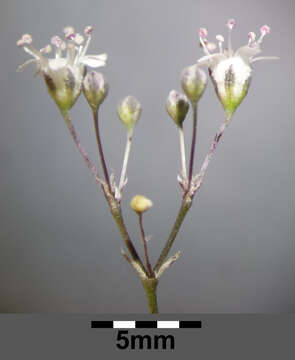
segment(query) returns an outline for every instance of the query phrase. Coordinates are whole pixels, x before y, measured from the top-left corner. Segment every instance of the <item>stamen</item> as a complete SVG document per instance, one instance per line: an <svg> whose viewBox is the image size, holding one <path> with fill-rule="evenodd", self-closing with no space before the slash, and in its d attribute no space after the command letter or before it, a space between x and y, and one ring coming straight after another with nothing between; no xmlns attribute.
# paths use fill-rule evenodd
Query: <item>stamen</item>
<svg viewBox="0 0 295 360"><path fill-rule="evenodd" d="M207 42L206 44L207 48L209 51L210 52L214 51L216 48L217 47L215 43L211 42Z"/></svg>
<svg viewBox="0 0 295 360"><path fill-rule="evenodd" d="M66 46L64 41L58 36L53 36L51 39L51 44L55 46L56 48L56 58L60 58L62 54L62 52L65 48Z"/></svg>
<svg viewBox="0 0 295 360"><path fill-rule="evenodd" d="M52 48L50 44L48 44L48 45L41 49L40 50L41 53L43 53L47 54L51 52L52 50Z"/></svg>
<svg viewBox="0 0 295 360"><path fill-rule="evenodd" d="M230 19L229 21L228 19L227 26L228 27L230 31L236 26L236 20L234 19Z"/></svg>
<svg viewBox="0 0 295 360"><path fill-rule="evenodd" d="M86 53L89 46L91 40L92 27L91 26L87 26L89 27L86 27L84 32L86 32L84 33L88 36L86 42L86 43L81 53L80 54L81 57L85 56ZM91 28L91 29L88 29L88 34L86 31L87 28Z"/></svg>
<svg viewBox="0 0 295 360"><path fill-rule="evenodd" d="M76 34L75 33L71 33L67 35L66 38L68 40L74 40L76 36Z"/></svg>
<svg viewBox="0 0 295 360"><path fill-rule="evenodd" d="M29 34L24 34L17 42L17 46L20 47L24 46L26 44L30 45L32 42L32 36Z"/></svg>
<svg viewBox="0 0 295 360"><path fill-rule="evenodd" d="M260 30L261 31L261 35L262 33L265 37L265 35L270 33L270 27L266 25L265 25L263 26L262 26Z"/></svg>
<svg viewBox="0 0 295 360"><path fill-rule="evenodd" d="M71 42L67 44L67 59L69 64L72 65L74 64L75 58L75 44Z"/></svg>
<svg viewBox="0 0 295 360"><path fill-rule="evenodd" d="M36 63L38 61L35 59L31 59L27 60L24 64L21 65L17 68L17 72L21 72L27 65L34 62Z"/></svg>
<svg viewBox="0 0 295 360"><path fill-rule="evenodd" d="M58 48L60 47L63 41L62 40L59 36L53 36L51 39L51 44Z"/></svg>
<svg viewBox="0 0 295 360"><path fill-rule="evenodd" d="M262 43L263 38L270 33L270 27L266 25L263 25L260 29L261 34L259 40L258 39L258 44Z"/></svg>
<svg viewBox="0 0 295 360"><path fill-rule="evenodd" d="M75 33L75 31L73 27L72 26L68 26L64 28L63 31L64 33L66 38L70 35L74 33Z"/></svg>
<svg viewBox="0 0 295 360"><path fill-rule="evenodd" d="M205 39L207 36L208 32L206 28L200 28L199 31L199 37L203 39Z"/></svg>
<svg viewBox="0 0 295 360"><path fill-rule="evenodd" d="M93 27L91 26L86 26L84 30L85 35L90 36L91 35L93 31Z"/></svg>
<svg viewBox="0 0 295 360"><path fill-rule="evenodd" d="M84 41L84 38L81 34L77 33L74 40L77 45L81 45Z"/></svg>
<svg viewBox="0 0 295 360"><path fill-rule="evenodd" d="M224 41L224 37L221 35L217 35L216 38L217 42L218 40L219 50L222 55L223 52L222 45Z"/></svg>
<svg viewBox="0 0 295 360"><path fill-rule="evenodd" d="M255 43L256 38L256 34L253 32L249 32L248 35L248 40L249 38L248 44L249 46L253 46Z"/></svg>
<svg viewBox="0 0 295 360"><path fill-rule="evenodd" d="M228 19L227 26L229 30L228 41L228 52L229 56L232 56L233 52L232 50L231 37L231 32L236 25L236 20L234 19L230 19L229 21Z"/></svg>
<svg viewBox="0 0 295 360"><path fill-rule="evenodd" d="M210 55L210 52L208 48L207 47L208 41L206 39L207 33L208 35L207 29L203 28L200 28L199 30L199 34L200 42L203 48L204 52L208 55Z"/></svg>

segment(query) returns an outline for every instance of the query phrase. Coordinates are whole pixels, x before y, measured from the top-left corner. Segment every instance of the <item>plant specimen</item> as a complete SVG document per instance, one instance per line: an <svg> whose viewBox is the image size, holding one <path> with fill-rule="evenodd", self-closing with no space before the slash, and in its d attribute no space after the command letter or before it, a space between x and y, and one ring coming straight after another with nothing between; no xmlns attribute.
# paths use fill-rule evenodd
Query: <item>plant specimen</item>
<svg viewBox="0 0 295 360"><path fill-rule="evenodd" d="M129 204L138 217L138 221L144 253L144 260L140 257L127 230L123 217L121 201L127 181L127 166L135 127L141 115L141 105L135 97L129 95L120 102L117 108L118 117L126 127L127 140L120 179L116 180L113 174L109 174L108 164L104 155L100 129L99 110L108 93L109 87L102 74L94 71L87 72L87 67L95 68L106 65L107 54L93 55L86 55L94 28L87 26L84 31L84 36L76 32L73 27L68 26L64 29L65 41L57 36L52 37L51 44L37 51L32 45L32 37L26 33L17 42L32 58L19 67L19 71L31 63L36 63L37 73L42 75L49 93L59 109L73 140L97 183L101 187L111 213L118 227L125 246L121 251L124 257L139 275L148 300L150 313L158 313L157 296L157 288L161 275L179 258L180 252L168 257L171 248L186 215L192 205L193 200L203 181L209 163L224 132L229 125L235 111L248 92L252 71L252 64L257 61L277 59L277 57L262 57L257 56L261 51L261 44L265 35L269 34L270 29L266 24L260 28L260 36L257 40L254 32L248 33L248 43L234 52L231 43L231 33L237 22L232 19L227 22L228 34L228 45L224 47L224 36L216 35L217 44L207 41L207 31L204 27L199 30L200 45L205 54L193 65L186 67L181 73L181 84L184 94L172 90L167 98L166 110L178 128L180 142L181 172L177 177L182 193L182 201L172 229L155 265L151 264L148 252L148 246L143 224L143 214L152 207L152 201L142 195L135 195ZM221 123L206 157L199 171L194 173L194 160L196 144L199 102L206 88L207 76L204 68L207 68L218 98L224 110L224 119ZM96 169L80 142L70 117L69 112L82 92L91 109L103 177ZM186 158L183 125L191 106L192 112L192 137L188 164ZM51 58L45 56L55 49L55 57Z"/></svg>

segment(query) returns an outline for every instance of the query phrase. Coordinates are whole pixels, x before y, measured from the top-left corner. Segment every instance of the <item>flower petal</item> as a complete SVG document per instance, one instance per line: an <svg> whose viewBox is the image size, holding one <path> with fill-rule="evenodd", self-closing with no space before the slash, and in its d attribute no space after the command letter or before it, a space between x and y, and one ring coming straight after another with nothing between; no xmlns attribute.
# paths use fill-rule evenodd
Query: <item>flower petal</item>
<svg viewBox="0 0 295 360"><path fill-rule="evenodd" d="M106 64L107 56L107 54L102 54L98 55L88 55L81 58L80 62L84 64L94 68L107 65Z"/></svg>
<svg viewBox="0 0 295 360"><path fill-rule="evenodd" d="M218 61L224 60L226 58L223 54L217 53L213 53L215 54L207 55L202 57L198 60L198 64L201 66L205 65L206 66L210 66L212 65Z"/></svg>
<svg viewBox="0 0 295 360"><path fill-rule="evenodd" d="M251 61L251 63L255 63L253 62L264 60L262 61L267 60L279 60L280 58L276 56L264 56L266 57L261 57L253 58Z"/></svg>
<svg viewBox="0 0 295 360"><path fill-rule="evenodd" d="M235 56L240 56L245 61L248 63L250 62L252 57L259 54L261 51L260 47L258 45L254 46L253 46L246 45L241 47L236 51Z"/></svg>

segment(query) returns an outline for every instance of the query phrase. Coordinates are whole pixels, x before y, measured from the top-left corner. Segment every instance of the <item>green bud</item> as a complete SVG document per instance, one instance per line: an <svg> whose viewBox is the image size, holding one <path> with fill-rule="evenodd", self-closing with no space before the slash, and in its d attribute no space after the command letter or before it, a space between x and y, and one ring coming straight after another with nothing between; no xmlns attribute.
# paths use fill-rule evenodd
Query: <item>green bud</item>
<svg viewBox="0 0 295 360"><path fill-rule="evenodd" d="M130 207L137 213L140 214L146 211L151 208L153 204L151 200L142 195L137 195L133 197L130 203Z"/></svg>
<svg viewBox="0 0 295 360"><path fill-rule="evenodd" d="M141 106L138 100L134 97L129 95L120 102L117 109L118 116L119 118L126 127L128 132L132 132L140 116L141 112Z"/></svg>
<svg viewBox="0 0 295 360"><path fill-rule="evenodd" d="M166 104L166 109L171 118L172 118L178 127L182 127L183 121L184 121L189 109L189 105L187 97L183 94L180 93L175 90L171 90L169 94Z"/></svg>
<svg viewBox="0 0 295 360"><path fill-rule="evenodd" d="M201 97L206 87L207 83L207 77L205 72L196 64L191 66L184 68L181 75L181 83L183 90L189 99L192 103L196 103Z"/></svg>
<svg viewBox="0 0 295 360"><path fill-rule="evenodd" d="M109 87L104 78L102 74L94 71L89 72L84 79L83 84L83 92L87 101L89 105L92 109L95 112L104 100L108 93L108 91Z"/></svg>

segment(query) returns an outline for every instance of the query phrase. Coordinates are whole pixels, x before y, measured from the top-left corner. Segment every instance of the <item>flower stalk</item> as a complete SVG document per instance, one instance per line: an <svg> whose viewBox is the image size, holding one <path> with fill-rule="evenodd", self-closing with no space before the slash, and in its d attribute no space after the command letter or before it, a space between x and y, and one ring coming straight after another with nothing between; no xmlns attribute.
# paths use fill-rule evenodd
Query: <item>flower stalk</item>
<svg viewBox="0 0 295 360"><path fill-rule="evenodd" d="M182 125L181 127L179 127L180 145L181 158L182 170L182 176L186 184L187 180L186 162L185 148L184 133Z"/></svg>
<svg viewBox="0 0 295 360"><path fill-rule="evenodd" d="M197 133L197 103L195 102L196 103L192 103L193 117L193 124L192 135L191 150L190 155L189 170L189 174L187 191L189 191L190 190L191 182L193 174L194 160L195 156L195 152Z"/></svg>
<svg viewBox="0 0 295 360"><path fill-rule="evenodd" d="M126 175L127 171L128 162L131 149L132 139L132 133L128 132L127 133L127 138L126 145L125 149L123 162L120 179L119 186L119 193L121 193L127 181Z"/></svg>
<svg viewBox="0 0 295 360"><path fill-rule="evenodd" d="M102 143L100 135L99 124L98 113L98 109L94 110L93 111L93 120L94 124L95 132L98 148L99 155L103 171L105 180L108 187L109 192L112 193L112 191L110 183L109 176L106 163L105 160Z"/></svg>

